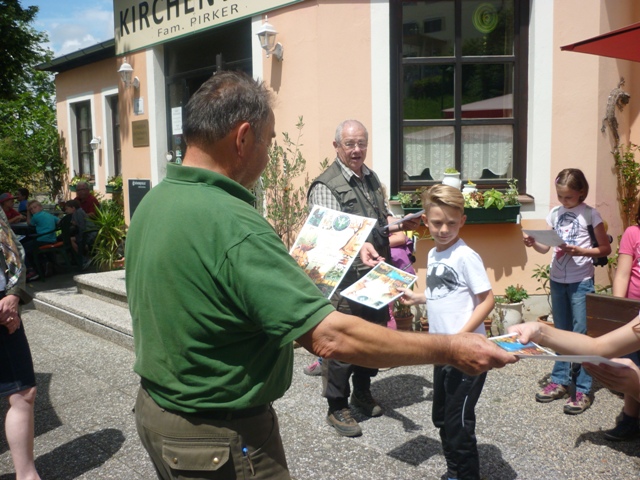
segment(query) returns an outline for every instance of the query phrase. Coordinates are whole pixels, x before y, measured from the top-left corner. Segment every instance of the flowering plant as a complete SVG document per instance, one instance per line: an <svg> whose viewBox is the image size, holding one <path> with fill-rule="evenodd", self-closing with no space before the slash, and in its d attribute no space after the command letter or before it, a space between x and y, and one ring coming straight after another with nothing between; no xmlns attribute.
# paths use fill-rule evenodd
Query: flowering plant
<svg viewBox="0 0 640 480"><path fill-rule="evenodd" d="M92 181L91 177L87 174L83 174L79 175L76 175L70 180L69 185L71 186L75 186L79 183L82 182L91 183Z"/></svg>
<svg viewBox="0 0 640 480"><path fill-rule="evenodd" d="M517 179L512 179L508 181L508 187L506 191L502 192L493 188L482 192L478 191L467 193L463 193L464 201L465 201L464 206L467 208L496 208L500 210L507 205L519 205L517 185Z"/></svg>
<svg viewBox="0 0 640 480"><path fill-rule="evenodd" d="M113 187L117 189L122 189L123 185L123 182L122 175L117 175L110 177L107 182L107 186Z"/></svg>

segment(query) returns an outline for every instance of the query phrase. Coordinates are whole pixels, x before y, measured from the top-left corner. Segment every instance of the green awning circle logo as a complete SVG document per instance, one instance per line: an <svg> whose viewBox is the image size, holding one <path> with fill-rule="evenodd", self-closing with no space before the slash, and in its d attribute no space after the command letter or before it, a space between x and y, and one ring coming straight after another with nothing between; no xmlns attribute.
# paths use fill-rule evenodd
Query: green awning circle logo
<svg viewBox="0 0 640 480"><path fill-rule="evenodd" d="M472 18L472 22L474 26L480 33L487 34L493 31L497 27L499 20L497 11L493 4L489 3L483 3L478 6L475 11Z"/></svg>

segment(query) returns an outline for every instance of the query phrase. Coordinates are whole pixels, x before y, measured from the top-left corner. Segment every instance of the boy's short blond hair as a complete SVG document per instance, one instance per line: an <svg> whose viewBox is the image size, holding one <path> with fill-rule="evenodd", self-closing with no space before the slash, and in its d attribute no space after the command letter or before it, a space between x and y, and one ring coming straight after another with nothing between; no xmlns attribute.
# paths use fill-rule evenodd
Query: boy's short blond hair
<svg viewBox="0 0 640 480"><path fill-rule="evenodd" d="M425 211L427 215L429 210L432 206L445 206L457 209L462 214L464 214L464 198L460 190L447 185L438 184L424 191L421 196L422 205Z"/></svg>
<svg viewBox="0 0 640 480"><path fill-rule="evenodd" d="M32 206L33 205L42 206L40 202L39 201L34 199L35 200L30 200L27 205L28 208Z"/></svg>

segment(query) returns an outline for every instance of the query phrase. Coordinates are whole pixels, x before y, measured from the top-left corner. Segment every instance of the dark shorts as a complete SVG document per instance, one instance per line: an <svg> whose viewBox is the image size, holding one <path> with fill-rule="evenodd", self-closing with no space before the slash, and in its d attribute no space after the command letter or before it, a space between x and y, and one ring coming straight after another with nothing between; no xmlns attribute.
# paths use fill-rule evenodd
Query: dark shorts
<svg viewBox="0 0 640 480"><path fill-rule="evenodd" d="M31 354L23 323L20 328L10 335L4 326L0 327L0 397L4 397L32 387L36 386L34 370Z"/></svg>

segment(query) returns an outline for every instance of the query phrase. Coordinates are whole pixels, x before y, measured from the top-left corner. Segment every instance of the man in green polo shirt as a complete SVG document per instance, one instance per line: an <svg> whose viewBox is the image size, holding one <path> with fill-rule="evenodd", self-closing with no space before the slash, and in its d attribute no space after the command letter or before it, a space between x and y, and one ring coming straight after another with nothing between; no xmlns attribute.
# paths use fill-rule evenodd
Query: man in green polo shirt
<svg viewBox="0 0 640 480"><path fill-rule="evenodd" d="M168 165L166 178L142 199L128 231L126 250L127 263L126 284L133 325L136 359L134 369L142 379L136 407L138 433L154 464L159 478L223 478L290 479L272 401L282 397L291 384L294 339L314 354L374 367L440 363L447 363L474 374L517 361L515 357L476 335L438 336L391 331L336 311L291 257L269 223L252 207L255 199L250 191L267 163L269 145L275 134L271 92L262 84L239 72L221 72L207 80L189 101L184 111L183 134L188 147L182 165ZM171 221L176 211L191 211L188 226Z"/></svg>

